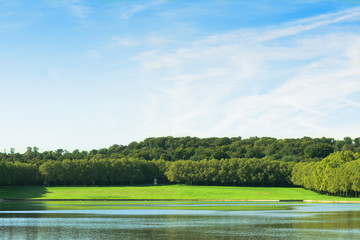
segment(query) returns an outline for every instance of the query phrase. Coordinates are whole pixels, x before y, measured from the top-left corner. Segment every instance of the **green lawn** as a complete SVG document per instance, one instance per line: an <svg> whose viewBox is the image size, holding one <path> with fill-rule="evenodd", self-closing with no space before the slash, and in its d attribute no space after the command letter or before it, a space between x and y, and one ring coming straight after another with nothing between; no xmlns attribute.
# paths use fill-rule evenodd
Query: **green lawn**
<svg viewBox="0 0 360 240"><path fill-rule="evenodd" d="M354 201L360 201L360 198L346 198L323 195L307 190L300 188L259 187L239 187L217 186L198 186L176 185L165 185L163 186L134 186L112 187L39 187L6 187L0 188L0 199L40 199L44 200L49 199L159 199L170 200L175 199L180 200L184 199L201 200L322 200L339 201L343 200Z"/></svg>

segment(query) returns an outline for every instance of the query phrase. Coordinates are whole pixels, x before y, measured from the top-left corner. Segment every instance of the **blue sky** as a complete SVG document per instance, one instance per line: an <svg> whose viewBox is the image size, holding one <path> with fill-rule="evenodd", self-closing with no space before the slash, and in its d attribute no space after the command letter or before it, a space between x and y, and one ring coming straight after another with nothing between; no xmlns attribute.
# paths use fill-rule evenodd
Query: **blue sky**
<svg viewBox="0 0 360 240"><path fill-rule="evenodd" d="M37 146L42 151L63 148L71 151L75 149L88 150L139 141L151 136L195 136L199 137L222 136L268 136L280 138L315 137L333 137L341 140L344 136L360 137L360 126L358 122L360 115L360 1L275 0L243 1L210 0L206 1L155 0L139 1L96 0L92 1L72 0L46 0L40 1L0 0L0 150L13 148L23 153L27 146Z"/></svg>

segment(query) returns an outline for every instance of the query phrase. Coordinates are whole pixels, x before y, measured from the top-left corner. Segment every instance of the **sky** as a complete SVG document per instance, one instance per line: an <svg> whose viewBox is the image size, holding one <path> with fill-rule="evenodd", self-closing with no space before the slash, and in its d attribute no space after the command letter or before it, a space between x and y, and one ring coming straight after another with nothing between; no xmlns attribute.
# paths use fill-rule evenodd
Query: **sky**
<svg viewBox="0 0 360 240"><path fill-rule="evenodd" d="M208 0L42 0L34 1L12 0L0 0L0 151L13 149L17 152L24 152L28 146L37 146L41 151L63 149L71 151L76 149L85 150L97 149L117 144L126 145L131 142L159 136L234 137L268 136L277 138L328 137L339 139L349 136L354 138L360 136L360 0L258 0L254 1Z"/></svg>

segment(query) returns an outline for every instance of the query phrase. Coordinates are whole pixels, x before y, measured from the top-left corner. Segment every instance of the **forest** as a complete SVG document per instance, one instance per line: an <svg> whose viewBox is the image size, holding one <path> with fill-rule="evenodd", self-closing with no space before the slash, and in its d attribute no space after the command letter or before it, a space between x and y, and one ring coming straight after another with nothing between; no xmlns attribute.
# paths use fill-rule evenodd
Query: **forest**
<svg viewBox="0 0 360 240"><path fill-rule="evenodd" d="M71 152L62 149L40 152L37 147L28 147L26 152L21 154L12 149L7 153L0 153L0 186L39 185L64 186L89 185L118 185L151 184L155 177L160 184L176 183L183 184L206 185L257 186L298 186L325 194L348 196L359 196L360 190L360 138L345 137L342 141L331 138L314 138L306 137L295 139L279 139L267 137L253 137L246 139L239 137L230 138L162 137L157 137L138 142L133 142L128 145L113 145L108 148L94 149L90 151L75 150Z"/></svg>

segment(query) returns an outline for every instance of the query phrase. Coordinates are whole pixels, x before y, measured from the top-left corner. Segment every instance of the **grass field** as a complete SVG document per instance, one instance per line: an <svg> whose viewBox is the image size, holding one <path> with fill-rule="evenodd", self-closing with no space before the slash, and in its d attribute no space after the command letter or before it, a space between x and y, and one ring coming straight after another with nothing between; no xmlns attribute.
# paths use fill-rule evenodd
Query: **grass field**
<svg viewBox="0 0 360 240"><path fill-rule="evenodd" d="M346 198L323 195L307 190L300 188L259 187L240 187L218 186L198 186L176 185L164 185L162 186L133 186L111 187L21 187L6 187L0 188L0 199L39 199L43 200L50 199L146 199L183 200L187 199L196 200L317 200L340 201L360 201L360 198Z"/></svg>

